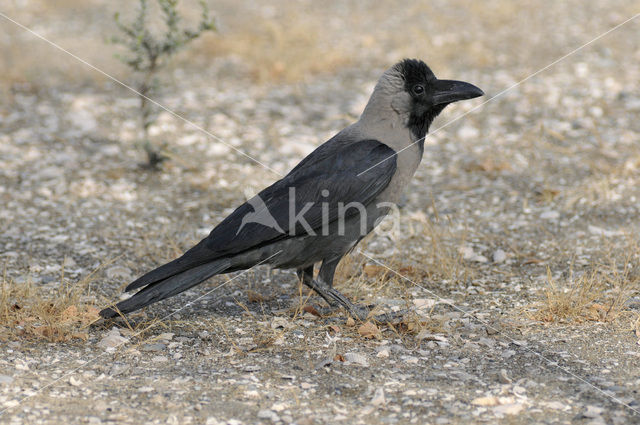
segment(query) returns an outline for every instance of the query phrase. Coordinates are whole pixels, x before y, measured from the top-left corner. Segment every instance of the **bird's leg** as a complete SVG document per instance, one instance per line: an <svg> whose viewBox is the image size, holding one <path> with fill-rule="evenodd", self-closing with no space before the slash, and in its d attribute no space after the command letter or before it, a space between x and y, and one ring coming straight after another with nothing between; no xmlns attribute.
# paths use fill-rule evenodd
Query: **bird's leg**
<svg viewBox="0 0 640 425"><path fill-rule="evenodd" d="M318 280L322 280L329 288L333 288L333 282L336 269L342 257L340 257L330 260L326 260L322 262L318 275Z"/></svg>
<svg viewBox="0 0 640 425"><path fill-rule="evenodd" d="M314 266L312 265L305 268L303 268L297 269L296 273L299 279L303 284L308 285L308 282L313 280L313 278Z"/></svg>
<svg viewBox="0 0 640 425"><path fill-rule="evenodd" d="M302 283L312 289L322 297L329 305L331 311L341 307L345 308L351 316L359 320L366 320L371 312L369 307L352 303L349 299L338 291L332 286L336 268L341 258L337 258L322 263L317 279L313 279L313 266L297 270L297 274ZM403 315L403 313L391 313L374 316L373 319L380 322L393 322Z"/></svg>
<svg viewBox="0 0 640 425"><path fill-rule="evenodd" d="M367 318L369 311L365 307L359 306L353 303L346 297L338 291L330 286L320 279L316 279L308 282L303 282L317 293L328 303L332 310L342 306L354 317L360 320L364 320Z"/></svg>
<svg viewBox="0 0 640 425"><path fill-rule="evenodd" d="M352 316L360 320L364 320L367 318L369 311L366 307L356 305L332 286L336 268L341 258L340 257L327 261L323 261L317 279L313 279L301 280L304 284L312 289L322 297L329 305L333 309L340 307L344 307ZM304 270L302 275L305 275Z"/></svg>
<svg viewBox="0 0 640 425"><path fill-rule="evenodd" d="M308 285L324 298L329 304L334 309L341 306L345 308L351 316L360 320L367 320L371 311L376 307L375 305L367 306L352 303L349 299L336 290L332 286L336 268L341 258L337 258L332 260L323 262L318 275L318 279L310 281ZM381 314L371 317L375 321L383 323L387 323L396 322L403 318L407 311L402 309L401 311Z"/></svg>

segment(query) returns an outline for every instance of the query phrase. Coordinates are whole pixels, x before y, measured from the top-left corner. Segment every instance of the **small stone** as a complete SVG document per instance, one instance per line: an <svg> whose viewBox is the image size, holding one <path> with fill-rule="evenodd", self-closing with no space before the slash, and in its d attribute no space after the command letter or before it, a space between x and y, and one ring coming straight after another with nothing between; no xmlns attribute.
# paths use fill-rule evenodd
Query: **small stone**
<svg viewBox="0 0 640 425"><path fill-rule="evenodd" d="M526 389L524 387L517 385L516 384L513 388L513 393L519 396L521 396L525 394L526 393Z"/></svg>
<svg viewBox="0 0 640 425"><path fill-rule="evenodd" d="M141 351L150 352L154 352L161 351L165 349L166 349L166 345L161 343L157 343L155 344L146 344L142 346Z"/></svg>
<svg viewBox="0 0 640 425"><path fill-rule="evenodd" d="M165 341L170 341L173 339L174 335L174 333L163 333L159 335L158 334L158 339Z"/></svg>
<svg viewBox="0 0 640 425"><path fill-rule="evenodd" d="M497 397L493 396L488 396L484 397L479 397L471 401L471 404L479 406L495 406L499 404L499 401Z"/></svg>
<svg viewBox="0 0 640 425"><path fill-rule="evenodd" d="M106 270L106 274L109 279L113 280L120 279L129 281L132 277L132 273L130 269L123 266L113 266Z"/></svg>
<svg viewBox="0 0 640 425"><path fill-rule="evenodd" d="M367 358L363 355L359 353L350 352L352 353L347 353L343 356L346 362L366 367L370 366L369 365Z"/></svg>
<svg viewBox="0 0 640 425"><path fill-rule="evenodd" d="M112 350L128 342L128 339L121 336L119 330L116 328L114 328L106 334L98 344L98 347L107 350L111 349Z"/></svg>
<svg viewBox="0 0 640 425"><path fill-rule="evenodd" d="M370 403L372 405L377 407L382 406L386 404L386 400L384 391L382 387L381 387L377 389L376 389L375 393Z"/></svg>
<svg viewBox="0 0 640 425"><path fill-rule="evenodd" d="M274 317L270 325L272 329L278 329L280 328L285 329L289 329L293 327L294 327L294 325L291 321L290 319L283 317Z"/></svg>
<svg viewBox="0 0 640 425"><path fill-rule="evenodd" d="M278 402L279 403L275 403L271 406L271 410L275 411L276 412L280 412L286 409L286 405L284 403Z"/></svg>
<svg viewBox="0 0 640 425"><path fill-rule="evenodd" d="M508 359L514 356L517 353L513 350L507 350L503 351L502 354L501 354L503 358Z"/></svg>
<svg viewBox="0 0 640 425"><path fill-rule="evenodd" d="M424 329L420 331L416 337L416 339L420 341L424 340L431 341L435 341L440 342L447 343L448 341L446 337L441 335L433 334L426 329Z"/></svg>
<svg viewBox="0 0 640 425"><path fill-rule="evenodd" d="M75 268L77 267L77 263L75 262L73 258L69 257L65 257L65 258L63 261L63 265L66 270Z"/></svg>
<svg viewBox="0 0 640 425"><path fill-rule="evenodd" d="M501 369L499 374L499 378L500 382L504 384L508 384L512 383L512 381L507 372L505 369Z"/></svg>
<svg viewBox="0 0 640 425"><path fill-rule="evenodd" d="M433 307L436 303L436 299L414 299L413 302L417 314L423 316L427 316Z"/></svg>
<svg viewBox="0 0 640 425"><path fill-rule="evenodd" d="M246 390L244 394L246 398L256 399L256 400L261 398L261 394L256 390Z"/></svg>
<svg viewBox="0 0 640 425"><path fill-rule="evenodd" d="M29 364L22 361L18 360L15 365L15 369L19 370L26 371L30 370Z"/></svg>
<svg viewBox="0 0 640 425"><path fill-rule="evenodd" d="M488 262L488 260L485 256L478 254L474 251L472 247L468 246L464 246L459 249L459 252L462 256L464 260L473 262L486 263Z"/></svg>
<svg viewBox="0 0 640 425"><path fill-rule="evenodd" d="M13 377L6 375L0 375L0 384L10 384L14 381Z"/></svg>
<svg viewBox="0 0 640 425"><path fill-rule="evenodd" d="M525 407L523 403L508 403L510 404L505 404L493 407L494 413L500 414L513 415L520 413Z"/></svg>
<svg viewBox="0 0 640 425"><path fill-rule="evenodd" d="M257 365L249 365L242 369L246 372L256 372L261 370L261 367Z"/></svg>
<svg viewBox="0 0 640 425"><path fill-rule="evenodd" d="M562 403L558 401L553 401L551 402L545 402L541 403L543 406L551 409L559 410L563 410L567 407L566 404Z"/></svg>
<svg viewBox="0 0 640 425"><path fill-rule="evenodd" d="M377 353L376 357L381 358L388 358L390 354L389 351L389 349L385 348L384 348Z"/></svg>
<svg viewBox="0 0 640 425"><path fill-rule="evenodd" d="M166 356L162 356L158 355L160 356L155 356L150 360L155 363L159 363L168 361L168 357Z"/></svg>
<svg viewBox="0 0 640 425"><path fill-rule="evenodd" d="M130 369L130 366L125 364L119 363L117 363L112 365L109 371L109 375L113 376L117 376L122 374L126 372Z"/></svg>
<svg viewBox="0 0 640 425"><path fill-rule="evenodd" d="M268 409L264 409L259 411L257 415L259 419L267 419L274 423L279 421L280 419L276 412L273 411Z"/></svg>
<svg viewBox="0 0 640 425"><path fill-rule="evenodd" d="M540 218L548 220L554 220L558 219L560 215L559 212L552 210L548 210L550 211L546 211L541 214L540 213Z"/></svg>
<svg viewBox="0 0 640 425"><path fill-rule="evenodd" d="M403 359L406 364L416 364L420 361L419 360L417 357L411 356L402 356L402 361Z"/></svg>
<svg viewBox="0 0 640 425"><path fill-rule="evenodd" d="M590 418L594 418L598 417L603 413L604 409L600 407L599 407L591 405L587 406L586 411L582 414L586 417Z"/></svg>
<svg viewBox="0 0 640 425"><path fill-rule="evenodd" d="M507 255L504 250L500 249L498 249L493 253L492 258L494 263L501 263L505 261L507 257Z"/></svg>
<svg viewBox="0 0 640 425"><path fill-rule="evenodd" d="M464 247L459 248L459 252L462 256L464 260L470 260L476 255L472 247L468 246L464 246Z"/></svg>
<svg viewBox="0 0 640 425"><path fill-rule="evenodd" d="M334 360L332 357L323 357L317 362L315 364L314 368L317 369L321 369L325 367L329 366L333 364Z"/></svg>

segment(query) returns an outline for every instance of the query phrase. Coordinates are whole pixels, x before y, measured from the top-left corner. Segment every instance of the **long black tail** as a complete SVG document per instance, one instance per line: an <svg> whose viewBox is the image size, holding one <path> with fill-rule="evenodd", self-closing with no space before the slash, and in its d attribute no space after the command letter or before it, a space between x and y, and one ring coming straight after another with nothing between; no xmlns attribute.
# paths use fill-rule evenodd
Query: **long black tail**
<svg viewBox="0 0 640 425"><path fill-rule="evenodd" d="M107 308L102 310L99 314L104 318L111 318L119 315L118 311L125 314L139 309L156 302L178 294L198 284L215 275L223 272L230 267L230 263L229 259L219 259L190 269L179 273L159 281L151 283L131 297L116 304L116 308Z"/></svg>

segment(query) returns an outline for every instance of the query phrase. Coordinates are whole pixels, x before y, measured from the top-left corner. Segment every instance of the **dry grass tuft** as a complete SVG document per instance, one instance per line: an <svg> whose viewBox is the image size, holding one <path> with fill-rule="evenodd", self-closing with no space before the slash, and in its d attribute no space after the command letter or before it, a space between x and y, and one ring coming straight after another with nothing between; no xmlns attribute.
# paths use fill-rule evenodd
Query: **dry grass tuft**
<svg viewBox="0 0 640 425"><path fill-rule="evenodd" d="M96 271L76 284L68 282L62 273L58 288L53 288L49 285L37 285L30 280L23 284L19 284L6 277L6 270L0 288L0 339L7 339L13 337L45 339L51 342L63 342L75 339L87 340L88 336L87 327L99 318L94 296L90 296L90 284Z"/></svg>
<svg viewBox="0 0 640 425"><path fill-rule="evenodd" d="M561 282L551 276L551 272L549 268L544 300L536 304L529 316L536 320L554 323L566 323L570 322L581 323L585 321L610 322L615 320L625 313L625 303L633 293L639 289L640 277L634 270L630 261L634 255L631 251L627 256L622 267L618 268L613 260L608 266L598 266L574 278L572 270L566 282Z"/></svg>

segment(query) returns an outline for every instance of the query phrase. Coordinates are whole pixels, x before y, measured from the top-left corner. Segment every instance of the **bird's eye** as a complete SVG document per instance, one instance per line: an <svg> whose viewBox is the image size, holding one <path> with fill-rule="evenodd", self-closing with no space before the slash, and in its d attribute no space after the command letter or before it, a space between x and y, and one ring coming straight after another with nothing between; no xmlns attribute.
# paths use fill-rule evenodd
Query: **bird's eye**
<svg viewBox="0 0 640 425"><path fill-rule="evenodd" d="M419 95L423 94L425 90L423 85L419 84L418 84L414 86L413 89L414 94Z"/></svg>

